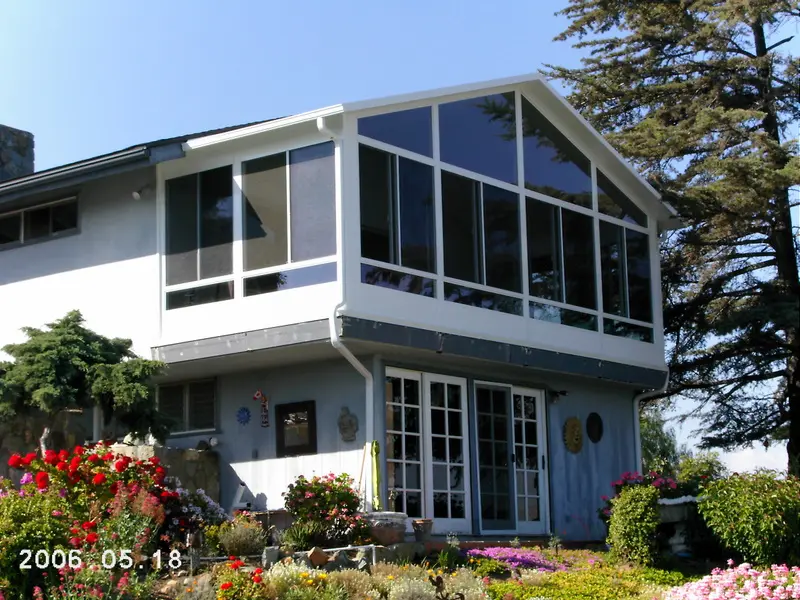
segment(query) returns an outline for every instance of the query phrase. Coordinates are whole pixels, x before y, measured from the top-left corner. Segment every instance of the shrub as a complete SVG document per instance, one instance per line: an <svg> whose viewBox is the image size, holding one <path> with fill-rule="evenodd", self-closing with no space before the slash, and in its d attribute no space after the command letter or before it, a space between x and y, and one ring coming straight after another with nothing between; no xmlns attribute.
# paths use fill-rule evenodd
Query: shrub
<svg viewBox="0 0 800 600"><path fill-rule="evenodd" d="M678 486L685 495L697 496L701 491L704 485L727 476L727 470L716 452L703 452L693 456L684 455L680 460L677 470L677 478Z"/></svg>
<svg viewBox="0 0 800 600"><path fill-rule="evenodd" d="M295 551L309 550L315 546L328 547L333 547L334 541L330 540L328 529L323 523L315 521L311 522L298 522L294 523L283 532L282 541L283 545L290 548Z"/></svg>
<svg viewBox="0 0 800 600"><path fill-rule="evenodd" d="M436 596L436 589L427 581L418 579L403 578L392 581L388 596L388 600L435 600Z"/></svg>
<svg viewBox="0 0 800 600"><path fill-rule="evenodd" d="M244 563L240 560L234 559L215 569L215 578L217 589L216 598L223 600L271 600L278 597L277 591L269 578L261 568L257 568L251 572L244 570Z"/></svg>
<svg viewBox="0 0 800 600"><path fill-rule="evenodd" d="M369 573L353 569L330 572L329 579L330 585L344 589L349 598L365 598L373 588L372 579Z"/></svg>
<svg viewBox="0 0 800 600"><path fill-rule="evenodd" d="M485 587L481 579L476 578L471 571L464 569L460 569L445 581L446 591L450 594L450 598L454 598L459 594L463 595L464 600L482 600L487 598Z"/></svg>
<svg viewBox="0 0 800 600"><path fill-rule="evenodd" d="M219 543L228 555L235 556L244 556L260 554L267 543L267 536L260 522L245 511L235 516L231 522L225 524L220 528Z"/></svg>
<svg viewBox="0 0 800 600"><path fill-rule="evenodd" d="M469 558L469 565L473 570L476 576L481 577L496 577L508 574L509 572L509 568L505 563L495 559L487 558Z"/></svg>
<svg viewBox="0 0 800 600"><path fill-rule="evenodd" d="M332 473L323 477L316 476L310 479L300 475L284 494L286 511L294 518L295 523L319 523L325 526L329 542L337 546L368 541L369 525L358 512L361 500L353 487L353 480L346 474L336 476Z"/></svg>
<svg viewBox="0 0 800 600"><path fill-rule="evenodd" d="M796 595L794 591L800 583L800 567L789 568L785 565L776 565L764 570L756 570L746 563L734 568L731 560L728 569L714 569L711 574L698 581L691 582L667 592L664 600L704 600L708 598L747 598L753 600L764 600L778 598L788 598Z"/></svg>
<svg viewBox="0 0 800 600"><path fill-rule="evenodd" d="M171 477L166 477L160 495L165 510L166 520L161 533L165 542L164 546L172 548L184 548L187 536L212 526L218 526L231 520L229 516L224 509L207 495L203 489L192 491L185 489L177 478Z"/></svg>
<svg viewBox="0 0 800 600"><path fill-rule="evenodd" d="M609 528L608 542L613 556L619 559L646 566L655 563L657 551L656 531L660 522L658 508L659 490L651 486L635 486L623 490L618 498L614 499Z"/></svg>
<svg viewBox="0 0 800 600"><path fill-rule="evenodd" d="M795 565L800 559L800 479L793 477L782 479L778 473L769 471L761 471L751 474L735 474L728 478L710 483L705 488L704 495L698 506L700 513L710 528L725 546L741 554L745 559L760 565L778 564L784 562Z"/></svg>
<svg viewBox="0 0 800 600"><path fill-rule="evenodd" d="M613 500L618 497L622 491L631 487L651 486L659 491L660 498L675 498L687 495L687 490L679 485L677 481L670 477L652 471L643 475L636 472L624 472L619 479L610 483L614 493L610 496L604 494L601 498L604 504L598 511L599 518L607 523L613 511Z"/></svg>

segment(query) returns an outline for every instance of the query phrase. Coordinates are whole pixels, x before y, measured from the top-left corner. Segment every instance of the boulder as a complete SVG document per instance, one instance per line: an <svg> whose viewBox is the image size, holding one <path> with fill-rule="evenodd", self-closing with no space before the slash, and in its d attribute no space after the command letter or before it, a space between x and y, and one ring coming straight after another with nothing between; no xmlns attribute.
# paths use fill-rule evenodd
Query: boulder
<svg viewBox="0 0 800 600"><path fill-rule="evenodd" d="M328 554L324 552L322 548L318 547L313 547L307 554L309 562L311 563L314 568L319 568L327 564L329 560Z"/></svg>

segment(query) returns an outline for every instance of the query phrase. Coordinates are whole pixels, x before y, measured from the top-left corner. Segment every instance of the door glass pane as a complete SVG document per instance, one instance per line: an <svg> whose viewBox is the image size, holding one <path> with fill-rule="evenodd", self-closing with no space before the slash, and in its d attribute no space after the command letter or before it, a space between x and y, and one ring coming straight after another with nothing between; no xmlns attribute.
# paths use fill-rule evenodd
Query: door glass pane
<svg viewBox="0 0 800 600"><path fill-rule="evenodd" d="M450 495L450 507L451 513L450 517L454 519L460 519L465 518L466 507L465 504L465 495L455 493Z"/></svg>
<svg viewBox="0 0 800 600"><path fill-rule="evenodd" d="M436 492L433 494L434 510L434 518L449 518L449 495L445 492Z"/></svg>
<svg viewBox="0 0 800 600"><path fill-rule="evenodd" d="M244 207L244 269L249 270L281 265L288 263L288 232L287 197L286 153L279 153L274 155L243 162L242 167L242 188Z"/></svg>
<svg viewBox="0 0 800 600"><path fill-rule="evenodd" d="M232 247L233 235L232 166L227 166L199 173L200 193L200 279L230 274L232 270Z"/></svg>
<svg viewBox="0 0 800 600"><path fill-rule="evenodd" d="M290 151L291 258L295 262L334 255L336 251L334 142L326 142Z"/></svg>
<svg viewBox="0 0 800 600"><path fill-rule="evenodd" d="M420 518L423 516L422 509L422 494L419 492L408 492L406 495L406 504L405 513L411 518Z"/></svg>
<svg viewBox="0 0 800 600"><path fill-rule="evenodd" d="M448 475L448 470L446 466L442 465L434 465L432 469L433 477L432 482L434 490L449 490Z"/></svg>
<svg viewBox="0 0 800 600"><path fill-rule="evenodd" d="M531 395L515 394L515 421L514 426L516 469L516 498L518 515L524 515L524 520L530 522L540 520L539 495L539 467L538 426L536 419L536 406L537 398Z"/></svg>
<svg viewBox="0 0 800 600"><path fill-rule="evenodd" d="M512 508L513 497L510 492L512 471L509 467L509 460L512 446L508 440L509 414L510 397L508 391L485 388L479 385L476 390L476 397L484 396L487 400L478 403L478 422L486 424L478 429L479 453L478 457L480 493L482 505L482 527L486 530L510 530L514 528Z"/></svg>
<svg viewBox="0 0 800 600"><path fill-rule="evenodd" d="M443 435L446 433L445 424L445 411L441 410L433 409L431 411L431 432L434 434L438 434Z"/></svg>
<svg viewBox="0 0 800 600"><path fill-rule="evenodd" d="M441 408L445 408L445 384L438 382L434 382L430 384L430 401L431 407Z"/></svg>

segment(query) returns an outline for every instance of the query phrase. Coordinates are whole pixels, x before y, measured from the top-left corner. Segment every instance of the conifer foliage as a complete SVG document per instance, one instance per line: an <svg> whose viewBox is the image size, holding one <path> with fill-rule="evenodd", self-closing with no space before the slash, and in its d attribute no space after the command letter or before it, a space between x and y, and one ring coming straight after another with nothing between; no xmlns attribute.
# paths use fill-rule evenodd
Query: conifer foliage
<svg viewBox="0 0 800 600"><path fill-rule="evenodd" d="M562 12L571 22L557 40L570 41L587 53L578 69L547 65L546 74L563 82L571 91L570 101L626 158L638 167L680 214L686 227L663 236L662 250L665 320L671 375L667 396L685 395L699 402L704 420L703 446L730 448L757 441L788 440L789 469L800 474L800 284L798 278L798 240L789 215L800 178L800 159L790 126L800 121L800 61L788 52L800 18L799 0L570 0Z"/></svg>

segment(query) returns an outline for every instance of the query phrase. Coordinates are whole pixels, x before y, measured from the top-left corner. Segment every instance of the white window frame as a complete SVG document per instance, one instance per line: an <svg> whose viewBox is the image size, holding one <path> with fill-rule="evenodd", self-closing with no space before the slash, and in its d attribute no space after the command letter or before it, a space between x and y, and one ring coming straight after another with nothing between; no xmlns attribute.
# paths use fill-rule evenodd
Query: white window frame
<svg viewBox="0 0 800 600"><path fill-rule="evenodd" d="M214 378L206 378L170 383L165 383L158 386L156 390L156 394L157 406L160 411L160 392L162 387L182 387L183 417L183 426L188 426L191 409L191 399L189 393L191 385L202 383L211 383L214 391L214 426L210 428L192 429L176 429L170 432L169 437L186 436L211 433L218 431L218 426L219 388L218 381Z"/></svg>
<svg viewBox="0 0 800 600"><path fill-rule="evenodd" d="M0 251L40 243L74 235L80 232L80 207L77 195L51 201L22 209L7 212L0 214L0 219L19 215L20 219L19 228L19 240L4 244L0 244ZM25 222L27 214L34 211L59 205L70 203L74 203L76 214L76 227L58 232L52 232L52 216L50 226L51 231L47 235L34 238L30 240L25 240Z"/></svg>

